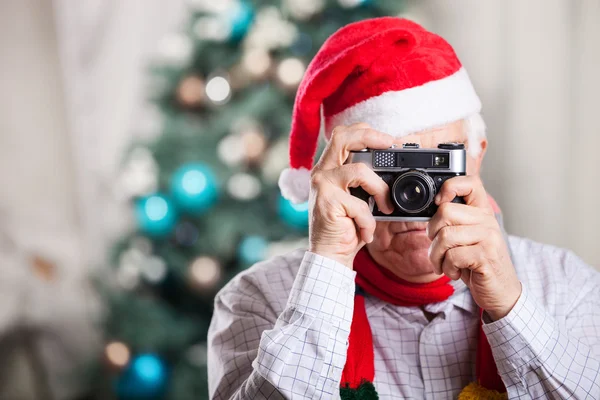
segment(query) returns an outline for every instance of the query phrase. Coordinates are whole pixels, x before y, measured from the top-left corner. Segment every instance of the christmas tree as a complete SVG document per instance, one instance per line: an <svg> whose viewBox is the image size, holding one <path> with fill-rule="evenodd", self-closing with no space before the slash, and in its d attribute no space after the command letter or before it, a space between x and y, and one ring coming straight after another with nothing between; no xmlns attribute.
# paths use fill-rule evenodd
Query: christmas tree
<svg viewBox="0 0 600 400"><path fill-rule="evenodd" d="M136 221L136 228L114 246L111 259L115 271L99 285L106 304L106 314L103 320L105 348L96 370L103 378L95 380L100 391L118 399L208 399L206 373L206 335L211 317L213 296L229 279L252 264L274 255L303 246L308 224L308 204L293 205L281 197L277 186L279 174L287 165L287 139L295 93L307 65L326 38L343 25L362 19L400 13L401 2L397 0L218 0L190 0L190 17L184 28L159 42L160 57L148 67L148 104L156 110L154 120L142 121L161 133L150 140L139 140L132 144L124 159L121 187L131 199L131 209Z"/></svg>

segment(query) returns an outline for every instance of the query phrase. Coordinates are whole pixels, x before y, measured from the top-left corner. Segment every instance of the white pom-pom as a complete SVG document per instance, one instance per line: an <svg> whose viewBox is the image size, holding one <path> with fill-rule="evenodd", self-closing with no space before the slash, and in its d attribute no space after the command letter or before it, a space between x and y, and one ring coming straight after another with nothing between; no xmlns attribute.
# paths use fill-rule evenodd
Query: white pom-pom
<svg viewBox="0 0 600 400"><path fill-rule="evenodd" d="M310 185L310 171L305 168L293 169L287 168L282 171L278 182L282 196L296 204L302 203L307 201L309 197Z"/></svg>

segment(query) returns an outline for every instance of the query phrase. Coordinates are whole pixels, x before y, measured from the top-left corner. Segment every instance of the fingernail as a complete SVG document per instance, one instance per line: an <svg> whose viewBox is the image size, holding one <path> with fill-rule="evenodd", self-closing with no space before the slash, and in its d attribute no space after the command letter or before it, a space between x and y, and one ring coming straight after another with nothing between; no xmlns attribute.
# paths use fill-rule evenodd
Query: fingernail
<svg viewBox="0 0 600 400"><path fill-rule="evenodd" d="M434 202L435 200L436 205L439 204L439 203L441 199L441 195L439 194L438 193L435 197Z"/></svg>

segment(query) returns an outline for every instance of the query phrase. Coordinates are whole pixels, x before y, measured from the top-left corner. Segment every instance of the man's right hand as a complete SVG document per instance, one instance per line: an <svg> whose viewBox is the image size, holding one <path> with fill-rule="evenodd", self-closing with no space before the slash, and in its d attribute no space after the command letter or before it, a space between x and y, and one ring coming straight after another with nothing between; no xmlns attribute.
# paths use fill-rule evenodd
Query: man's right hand
<svg viewBox="0 0 600 400"><path fill-rule="evenodd" d="M335 260L351 268L355 256L362 246L372 241L375 228L375 221L366 202L349 194L349 187L360 187L373 196L380 210L388 214L394 211L389 194L389 187L373 170L361 163L344 164L349 155L350 151L368 148L375 149L386 149L392 145L394 137L376 131L364 122L347 126L338 126L333 131L329 143L311 174L311 189L309 199L310 204L309 251Z"/></svg>

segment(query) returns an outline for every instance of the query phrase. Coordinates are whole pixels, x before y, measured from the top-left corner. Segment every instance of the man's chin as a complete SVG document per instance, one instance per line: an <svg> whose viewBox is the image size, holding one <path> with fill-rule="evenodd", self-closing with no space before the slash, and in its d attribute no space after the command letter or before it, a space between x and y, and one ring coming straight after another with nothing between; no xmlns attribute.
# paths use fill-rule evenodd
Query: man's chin
<svg viewBox="0 0 600 400"><path fill-rule="evenodd" d="M390 250L398 255L401 261L402 267L408 275L415 275L428 274L434 271L429 258L429 248L431 243L424 228L400 232L395 234L390 244Z"/></svg>
<svg viewBox="0 0 600 400"><path fill-rule="evenodd" d="M385 262L385 266L401 278L415 282L428 282L432 280L433 268L428 256L428 246L416 248L412 247L399 248L399 244L395 244L387 251L383 253L383 259L379 260Z"/></svg>

